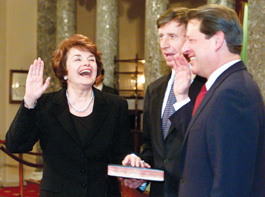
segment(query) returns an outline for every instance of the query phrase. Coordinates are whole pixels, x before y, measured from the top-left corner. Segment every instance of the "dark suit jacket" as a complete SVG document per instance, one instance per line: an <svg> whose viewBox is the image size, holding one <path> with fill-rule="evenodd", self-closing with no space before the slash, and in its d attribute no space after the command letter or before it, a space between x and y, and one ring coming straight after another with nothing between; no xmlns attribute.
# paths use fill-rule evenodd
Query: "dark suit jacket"
<svg viewBox="0 0 265 197"><path fill-rule="evenodd" d="M182 179L180 186L179 196L183 197L204 196L241 196L265 196L265 148L264 144L265 124L265 112L263 100L258 87L252 77L247 71L242 61L240 61L221 74L207 93L190 122L183 145L183 150L181 158ZM175 121L177 126L177 119Z"/></svg>
<svg viewBox="0 0 265 197"><path fill-rule="evenodd" d="M102 92L104 92L112 94L118 95L118 91L114 88L107 86L103 84Z"/></svg>
<svg viewBox="0 0 265 197"><path fill-rule="evenodd" d="M178 189L178 185L180 173L179 163L180 157L180 152L182 144L184 137L184 132L188 124L184 122L186 117L189 121L191 115L195 99L200 90L202 86L206 80L200 77L196 77L191 86L190 90L189 95L192 101L188 104L182 107L181 112L183 115L183 119L179 122L181 130L177 130L172 127L170 128L169 133L166 139L164 140L162 135L161 118L161 113L162 105L167 85L171 75L171 74L162 77L157 80L148 86L146 92L144 104L143 146L142 147L141 157L147 162L151 164L152 168L161 169L165 171L165 182L152 182L151 187L150 196L177 196Z"/></svg>
<svg viewBox="0 0 265 197"><path fill-rule="evenodd" d="M118 187L117 181L114 183L107 184L107 165L111 163L120 163L127 153L131 153L133 150L129 142L129 130L128 107L126 100L115 95L106 94L94 88L95 98L93 111L94 115L92 128L93 132L89 133L84 146L81 145L80 139L73 122L68 106L65 94L65 88L57 92L43 95L38 101L35 109L31 110L26 109L22 104L6 135L6 146L9 151L16 153L21 153L30 151L35 143L40 139L40 144L43 151L44 168L40 188L40 196L70 196L74 197L79 196L105 196L109 185L108 192L110 196L110 190L117 191Z"/></svg>

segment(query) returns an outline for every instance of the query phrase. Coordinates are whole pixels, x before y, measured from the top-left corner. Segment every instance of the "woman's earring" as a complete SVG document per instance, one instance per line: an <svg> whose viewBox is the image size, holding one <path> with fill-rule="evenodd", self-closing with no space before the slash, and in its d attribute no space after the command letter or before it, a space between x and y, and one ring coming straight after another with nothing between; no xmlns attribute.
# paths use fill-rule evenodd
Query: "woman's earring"
<svg viewBox="0 0 265 197"><path fill-rule="evenodd" d="M67 80L68 78L66 74L64 77L64 80Z"/></svg>

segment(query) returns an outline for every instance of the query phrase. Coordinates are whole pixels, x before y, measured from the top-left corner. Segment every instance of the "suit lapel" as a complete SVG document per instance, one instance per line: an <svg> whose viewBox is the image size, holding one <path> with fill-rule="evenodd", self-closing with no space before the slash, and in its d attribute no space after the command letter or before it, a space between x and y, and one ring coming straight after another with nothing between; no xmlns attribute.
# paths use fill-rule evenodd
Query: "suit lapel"
<svg viewBox="0 0 265 197"><path fill-rule="evenodd" d="M65 89L62 89L55 98L54 103L54 112L53 112L60 123L65 130L70 136L77 145L81 146L81 143L80 138L76 129L74 125L74 122L69 111L69 110L65 94ZM109 110L106 106L106 102L103 96L102 97L102 92L94 88L93 88L95 95L95 100L93 110L93 114L92 127L91 132L87 133L86 144L94 137L103 124L107 114Z"/></svg>
<svg viewBox="0 0 265 197"><path fill-rule="evenodd" d="M157 136L157 143L158 141L161 148L162 149L164 149L164 139L163 135L162 126L161 114L163 102L169 79L170 79L171 73L171 72L166 76L164 77L162 81L156 89L157 90L154 94L155 102L153 103L157 103L157 105L152 107L154 107L154 116L155 114L154 121L154 128L156 128L158 132L156 132ZM169 132L174 128L172 127L170 127Z"/></svg>
<svg viewBox="0 0 265 197"><path fill-rule="evenodd" d="M85 144L89 143L89 142L92 138L96 136L96 135L103 125L108 113L109 113L109 109L107 106L106 100L104 98L101 91L97 90L98 89L93 88L95 95L94 105L93 110L93 117L91 130L88 134L87 132L87 136Z"/></svg>
<svg viewBox="0 0 265 197"><path fill-rule="evenodd" d="M199 76L196 76L193 81L189 89L189 98L190 98L192 103L195 104L195 102L196 98L200 91L203 85L205 84L206 80L206 79Z"/></svg>
<svg viewBox="0 0 265 197"><path fill-rule="evenodd" d="M216 80L210 89L207 93L202 101L199 106L191 120L187 129L187 131L182 145L181 156L181 161L182 161L180 165L181 175L182 177L184 169L186 152L187 146L188 138L191 128L196 121L196 120L199 115L203 110L206 106L209 101L217 88L221 85L226 78L233 73L238 71L241 70L246 69L246 68L242 61L240 61L235 64L222 73Z"/></svg>
<svg viewBox="0 0 265 197"><path fill-rule="evenodd" d="M233 73L238 71L246 69L246 68L242 61L240 61L235 64L222 73L216 80L212 86L203 99L191 120L187 129L186 135L184 141L183 146L186 146L187 139L191 128L199 115L203 110L206 106L209 101L217 88L223 83L225 79Z"/></svg>
<svg viewBox="0 0 265 197"><path fill-rule="evenodd" d="M61 89L63 90L60 90L55 98L54 103L54 112L55 116L68 134L69 134L75 143L79 145L81 144L80 140L70 113L69 110L65 94L66 89Z"/></svg>

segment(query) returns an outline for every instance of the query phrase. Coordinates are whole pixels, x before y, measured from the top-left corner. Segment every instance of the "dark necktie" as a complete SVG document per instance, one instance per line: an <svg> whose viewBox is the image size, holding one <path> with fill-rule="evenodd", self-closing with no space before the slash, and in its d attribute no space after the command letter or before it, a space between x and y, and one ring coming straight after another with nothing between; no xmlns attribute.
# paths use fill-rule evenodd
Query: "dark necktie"
<svg viewBox="0 0 265 197"><path fill-rule="evenodd" d="M166 106L162 117L162 128L164 139L165 139L168 133L169 129L171 125L171 123L169 119L169 117L173 114L174 110L173 104L177 101L176 100L173 90L173 84L175 83L173 83L171 88L170 91Z"/></svg>
<svg viewBox="0 0 265 197"><path fill-rule="evenodd" d="M207 92L207 90L205 84L204 84L201 89L201 90L198 95L196 99L194 108L192 114L193 117L195 113L200 104L204 97Z"/></svg>

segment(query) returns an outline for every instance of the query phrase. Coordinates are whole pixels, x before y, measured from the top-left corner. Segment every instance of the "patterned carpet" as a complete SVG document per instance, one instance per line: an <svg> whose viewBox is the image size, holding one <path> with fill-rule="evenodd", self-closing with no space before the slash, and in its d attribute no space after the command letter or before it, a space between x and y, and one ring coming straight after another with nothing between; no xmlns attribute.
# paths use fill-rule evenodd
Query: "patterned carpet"
<svg viewBox="0 0 265 197"><path fill-rule="evenodd" d="M27 184L28 185L24 186L24 197L38 197L39 195L39 185L33 183L27 182ZM4 188L0 188L0 197L19 197L20 195L19 187L2 187ZM134 189L131 189L127 187L122 186L122 197L148 197L149 195L148 193L144 192L145 193L140 193L140 192Z"/></svg>
<svg viewBox="0 0 265 197"><path fill-rule="evenodd" d="M26 187L25 185L24 188L24 197L38 197L39 195L39 185L30 183L27 183ZM0 197L13 197L20 196L20 194L19 187L2 187L4 188L0 188Z"/></svg>

